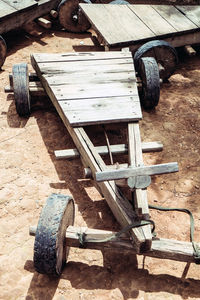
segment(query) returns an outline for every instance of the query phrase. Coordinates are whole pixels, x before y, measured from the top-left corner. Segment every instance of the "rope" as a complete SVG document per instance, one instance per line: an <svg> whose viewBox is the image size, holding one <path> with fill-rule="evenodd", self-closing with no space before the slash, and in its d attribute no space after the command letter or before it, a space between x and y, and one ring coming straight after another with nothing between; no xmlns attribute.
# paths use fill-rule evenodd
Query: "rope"
<svg viewBox="0 0 200 300"><path fill-rule="evenodd" d="M87 239L87 241L86 240L86 236L87 234L85 232L81 233L77 233L78 239L79 239L80 247L83 248L84 248L87 242L90 242L101 243L111 241L118 238L124 233L128 232L130 229L139 227L151 224L153 226L152 228L152 232L154 232L155 228L155 223L151 220L146 221L144 220L139 221L141 222L136 222L126 226L120 231L116 233L115 233L108 237L103 239Z"/></svg>
<svg viewBox="0 0 200 300"><path fill-rule="evenodd" d="M196 242L195 244L194 237L194 218L190 210L183 208L173 208L158 206L149 205L150 210L151 209L154 209L162 211L174 211L183 212L187 213L190 217L190 241L192 244L194 252L194 259L196 264L200 264L200 248Z"/></svg>
<svg viewBox="0 0 200 300"><path fill-rule="evenodd" d="M139 221L141 222L136 222L129 225L125 227L120 231L104 239L97 239L99 240L93 239L87 239L87 241L86 240L86 236L87 234L85 232L81 233L77 233L80 245L80 248L84 248L87 242L91 242L101 243L111 241L118 238L124 233L128 232L130 229L139 227L151 224L152 225L153 225L152 229L152 233L154 233L155 229L155 223L151 220L146 221L144 220ZM173 208L158 206L149 205L150 210L151 209L155 209L161 211L175 211L187 213L190 217L190 240L192 244L194 252L193 254L195 263L200 265L200 248L196 242L194 240L194 218L190 210L183 208Z"/></svg>

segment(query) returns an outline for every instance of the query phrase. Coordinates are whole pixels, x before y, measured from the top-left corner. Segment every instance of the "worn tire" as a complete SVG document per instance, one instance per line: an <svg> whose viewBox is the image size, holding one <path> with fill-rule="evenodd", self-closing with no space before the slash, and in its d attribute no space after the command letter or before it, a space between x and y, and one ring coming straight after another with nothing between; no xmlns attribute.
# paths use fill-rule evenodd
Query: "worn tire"
<svg viewBox="0 0 200 300"><path fill-rule="evenodd" d="M38 224L35 237L34 252L34 266L37 272L50 275L59 276L61 273L64 266L65 265L69 250L69 247L66 246L66 242L65 238L66 230L69 225L73 225L74 221L74 201L70 196L66 196L58 194L52 194L47 200L45 205L41 213Z"/></svg>
<svg viewBox="0 0 200 300"><path fill-rule="evenodd" d="M5 61L7 52L7 48L6 43L2 36L0 36L0 70Z"/></svg>
<svg viewBox="0 0 200 300"><path fill-rule="evenodd" d="M126 5L130 4L130 3L124 0L115 0L109 3L110 4L115 4L122 5Z"/></svg>
<svg viewBox="0 0 200 300"><path fill-rule="evenodd" d="M82 2L87 2L89 1L69 0L62 0L59 5L58 7L59 19L60 24L68 31L70 32L79 33L87 31L91 26L90 22L88 20L82 12L80 8L79 7L79 3Z"/></svg>
<svg viewBox="0 0 200 300"><path fill-rule="evenodd" d="M140 93L140 99L142 106L146 109L152 109L156 106L158 105L160 94L160 81L158 65L153 57L145 57L140 59L139 68L139 75L142 81L142 89Z"/></svg>
<svg viewBox="0 0 200 300"><path fill-rule="evenodd" d="M135 52L134 57L134 62L136 71L138 71L139 66L139 62L142 57L154 57L159 65L160 63L164 69L160 71L160 77L164 80L168 79L174 72L177 64L178 62L178 58L177 54L176 49L167 42L166 41L154 40L156 41L151 41L146 43L143 45Z"/></svg>
<svg viewBox="0 0 200 300"><path fill-rule="evenodd" d="M14 97L16 109L17 112L20 117L25 117L29 116L31 111L30 106L30 101L29 84L29 80L28 67L26 63L22 63L18 64L14 64L12 69L13 79L13 83Z"/></svg>

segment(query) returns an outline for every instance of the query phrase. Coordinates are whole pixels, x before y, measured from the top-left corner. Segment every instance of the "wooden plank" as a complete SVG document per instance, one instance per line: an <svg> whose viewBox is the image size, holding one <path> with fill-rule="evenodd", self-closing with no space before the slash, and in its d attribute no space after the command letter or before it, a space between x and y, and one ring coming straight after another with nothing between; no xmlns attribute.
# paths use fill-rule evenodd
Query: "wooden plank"
<svg viewBox="0 0 200 300"><path fill-rule="evenodd" d="M79 234L85 234L85 241L87 244L87 249L94 249L99 250L108 249L112 249L124 251L131 251L133 255L135 252L133 246L128 238L123 234L118 238L111 239L113 240L101 242L107 239L116 234L116 232L104 230L91 229L86 227L81 227L69 226L66 231L66 242L67 246L72 247L80 247ZM189 262L194 263L194 251L193 246L191 242L187 242L167 239L160 238L156 238L152 240L152 246L151 250L144 253L146 257L147 256L157 258L174 260L184 262ZM36 232L36 226L30 226L29 233L30 235L35 236ZM199 242L196 246L200 247Z"/></svg>
<svg viewBox="0 0 200 300"><path fill-rule="evenodd" d="M176 6L176 8L180 11L189 19L195 24L199 27L200 27L200 6L198 5L194 6Z"/></svg>
<svg viewBox="0 0 200 300"><path fill-rule="evenodd" d="M113 59L132 58L131 52L127 53L115 51L106 52L102 51L104 52L86 52L60 53L48 53L50 54L44 53L34 53L34 56L37 61L37 63L46 62L44 63L51 62L69 62L74 61L78 62L88 60L86 61L95 60L100 60Z"/></svg>
<svg viewBox="0 0 200 300"><path fill-rule="evenodd" d="M174 172L178 172L178 164L175 162L170 162L172 163L161 164L148 166L144 166L132 168L116 170L110 171L98 172L95 174L95 178L98 182L102 181L113 180L128 178L131 176L149 175L153 175L166 174Z"/></svg>
<svg viewBox="0 0 200 300"><path fill-rule="evenodd" d="M1 0L2 3L2 1L4 2L15 9L19 11L19 10L23 11L29 9L31 9L37 6L39 4L34 0ZM1 8L1 3L0 6Z"/></svg>
<svg viewBox="0 0 200 300"><path fill-rule="evenodd" d="M84 128L80 128L78 129L82 137L82 143L81 141L82 146L86 143L88 150L88 154L92 155L98 163L99 167L103 170L105 170L106 166L104 162L96 150L94 146L86 134L86 132L82 129ZM137 227L139 228L135 228L131 229L131 236L134 237L134 244L135 242L137 248L139 249L142 245L142 243L145 248L150 249L149 244L147 244L143 233L143 228L141 227ZM133 223L134 222L132 219L132 223L130 223L130 219L127 217L132 215L133 218L134 216L134 212L127 211L128 205L127 199L125 204L123 200L122 204L121 201L117 203L118 209L121 209L121 213L123 214L126 219L126 224L128 225ZM120 200L118 190L114 182L112 180L111 184L113 189L115 193L115 197L117 196L118 200ZM94 166L92 166L91 170L94 176L95 172L94 171ZM111 204L108 200L108 204L109 206L109 202L112 208L113 206L113 201ZM108 196L110 196L111 189L107 195ZM105 199L107 200L106 193L105 195ZM126 205L127 206L121 206L123 205L121 204ZM82 158L83 158L84 161L84 155Z"/></svg>
<svg viewBox="0 0 200 300"><path fill-rule="evenodd" d="M138 95L129 97L128 96L122 97L93 98L88 100L89 97L92 97L91 91L87 99L78 100L60 101L59 100L59 104L69 121L72 126L79 126L97 124L124 122L132 121L141 119L142 117L140 102L139 103ZM107 93L114 90L111 89L109 90L106 85L104 89L102 86L102 92ZM101 92L98 88L96 92L95 90L95 95ZM55 96L58 98L57 94L54 92Z"/></svg>
<svg viewBox="0 0 200 300"><path fill-rule="evenodd" d="M196 31L194 32L185 32L180 34L174 35L176 36L168 37L164 38L164 40L168 42L174 47L181 47L187 45L199 44L200 42L200 31ZM143 45L143 43L138 42L137 44L133 45L130 46L130 50L134 53L139 47Z"/></svg>
<svg viewBox="0 0 200 300"><path fill-rule="evenodd" d="M95 29L97 29L106 42L107 45L111 45L135 40L142 40L146 38L155 37L155 34L125 5L118 5L106 4L108 5L100 4L80 4L80 6L92 24Z"/></svg>
<svg viewBox="0 0 200 300"><path fill-rule="evenodd" d="M70 149L58 150L54 151L54 152L56 159L65 159L76 158L80 156L78 150L74 148L75 149ZM143 142L142 145L142 151L144 152L148 152L161 151L163 148L163 144L160 142ZM114 155L119 154L124 154L128 153L128 146L125 144L119 144L115 145L110 145L110 149L112 154ZM95 146L96 149L100 155L105 155L109 154L108 147L106 146Z"/></svg>
<svg viewBox="0 0 200 300"><path fill-rule="evenodd" d="M173 6L159 5L152 5L152 6L166 21L170 23L170 25L174 27L176 30L180 32L195 29L197 29L197 26L192 22L177 9Z"/></svg>
<svg viewBox="0 0 200 300"><path fill-rule="evenodd" d="M80 72L84 73L88 72L89 74L91 73L96 74L94 73L105 72L121 72L126 71L126 70L131 72L132 70L134 73L133 59L131 58L119 58L121 59L100 60L96 60L88 62L89 61L83 61L80 63L75 61L69 62L62 62L59 64L55 62L39 63L39 66L43 74L49 74L47 75L54 74L64 74L62 73L70 74L75 72L77 74Z"/></svg>
<svg viewBox="0 0 200 300"><path fill-rule="evenodd" d="M118 72L113 72L105 71L105 68L102 67L102 73L101 71L101 67L98 72L97 69L93 71L88 70L88 73L86 69L85 72L89 75L84 77L82 72L79 72L67 73L49 75L45 73L44 77L48 82L51 86L58 86L62 85L71 84L73 85L79 83L77 84L83 83L87 85L98 84L112 83L125 82L129 83L133 87L137 90L135 73L131 65L127 70L122 70Z"/></svg>
<svg viewBox="0 0 200 300"><path fill-rule="evenodd" d="M8 16L14 15L14 14L18 11L6 3L2 1L1 0L0 7L0 20Z"/></svg>
<svg viewBox="0 0 200 300"><path fill-rule="evenodd" d="M82 128L72 128L65 114L61 108L47 81L45 80L37 63L33 56L31 56L31 62L47 93L58 112L73 140L82 158L84 165L90 168L94 176L95 172L101 171L107 169L104 162L90 141ZM113 181L96 184L98 188L104 196L109 206L117 220L121 225L122 227L132 223L135 219L135 214L132 209L130 204L124 196L120 194L117 187ZM139 228L130 230L130 233L134 240L134 246L138 254L141 250L141 248L148 249L148 245L145 244L145 239L141 229Z"/></svg>
<svg viewBox="0 0 200 300"><path fill-rule="evenodd" d="M69 84L70 85L51 86L52 91L55 95L58 100L81 99L86 99L85 102L87 102L87 99L94 98L101 98L116 97L127 96L127 98L131 97L139 99L138 94L136 87L136 83L132 86L133 85L128 82L120 82L112 83L107 83L97 84L93 83L92 85L86 85L85 83L75 84L73 86ZM87 103L82 104L77 101L78 107L77 106L78 110L80 108L79 104L81 104L81 107ZM102 99L102 102L104 102L104 99ZM115 105L114 102L113 105Z"/></svg>
<svg viewBox="0 0 200 300"><path fill-rule="evenodd" d="M131 152L133 151L135 155L135 159L136 160L132 159L133 164L132 162L131 166L136 167L143 165L142 146L141 137L140 135L139 124L137 123L133 124L129 124L128 126L129 134L129 162L131 159ZM149 219L148 199L147 198L147 190L143 189L143 190L136 188L134 191L134 198L135 208L138 214L138 215L142 216L143 219ZM151 178L147 178L147 182L151 182ZM152 233L151 232L150 227L149 229L149 233L148 234ZM137 176L135 179L135 184L137 181ZM130 181L129 184L130 186Z"/></svg>
<svg viewBox="0 0 200 300"><path fill-rule="evenodd" d="M16 29L23 26L25 23L29 23L30 22L39 16L47 14L53 8L57 8L58 4L59 4L60 0L50 0L52 1L46 0L40 0L34 8L35 9L21 10L18 11L11 7L10 8L14 10L8 14L8 10L7 12L6 10L4 15L5 6L5 2L1 2L0 19L0 34L5 33L11 30ZM14 18L12 17L15 16Z"/></svg>
<svg viewBox="0 0 200 300"><path fill-rule="evenodd" d="M128 147L129 163L130 167L137 167L141 164L143 164L142 149L141 139L139 129L139 124L137 123L129 123L128 126ZM131 189L136 188L133 192L132 190L132 196L134 196L134 199L133 199L135 206L136 211L141 218L144 219L149 219L149 213L147 196L145 190L144 195L141 191L141 189L137 189L137 176L133 176L133 177L128 179L127 183ZM143 227L143 232L146 240L149 244L149 248L151 248L152 240L151 225L147 225ZM129 179L135 183L131 186L130 187Z"/></svg>
<svg viewBox="0 0 200 300"><path fill-rule="evenodd" d="M166 21L152 6L148 5L129 5L128 7L147 25L154 33L157 36L170 34L178 31ZM159 23L159 27L158 25Z"/></svg>

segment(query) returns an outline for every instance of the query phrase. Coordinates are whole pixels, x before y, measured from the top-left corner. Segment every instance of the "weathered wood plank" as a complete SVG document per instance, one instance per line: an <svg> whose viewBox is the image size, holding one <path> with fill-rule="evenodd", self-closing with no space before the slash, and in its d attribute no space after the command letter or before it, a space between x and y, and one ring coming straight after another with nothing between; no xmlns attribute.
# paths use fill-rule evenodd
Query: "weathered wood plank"
<svg viewBox="0 0 200 300"><path fill-rule="evenodd" d="M121 251L131 251L134 255L135 251L133 246L128 238L124 234L119 238L114 238L110 241L104 242L99 242L106 239L107 239L116 234L116 232L103 230L92 229L85 227L80 227L68 226L66 233L66 242L67 246L72 247L80 247L80 244L78 236L81 234L85 233L85 240L87 249L94 249L98 250L109 249L113 249ZM191 242L187 242L167 239L159 238L154 238L152 241L152 246L151 250L141 254L146 256L163 259L167 259L179 261L184 262L189 262L194 263L194 251L193 246ZM29 230L30 235L34 236L36 232L36 226L31 226ZM196 244L200 247L199 243Z"/></svg>
<svg viewBox="0 0 200 300"><path fill-rule="evenodd" d="M113 52L106 52L102 51L104 52L80 52L66 53L49 53L48 56L44 53L34 53L34 56L38 63L45 62L45 63L50 62L67 62L76 61L76 62L80 61L101 60L112 59L131 58L132 60L132 56L130 52L129 53Z"/></svg>
<svg viewBox="0 0 200 300"><path fill-rule="evenodd" d="M108 4L110 5L98 4L80 4L80 6L83 10L87 17L90 21L95 29L97 29L100 34L106 42L107 45L116 44L120 42L122 43L127 41L140 40L151 37L154 37L155 35L151 30L151 29L146 26L126 5L116 5Z"/></svg>
<svg viewBox="0 0 200 300"><path fill-rule="evenodd" d="M143 163L142 150L142 146L138 123L129 123L128 126L128 147L129 163L130 167L137 167ZM149 219L148 201L147 199L146 190L143 194L139 188L138 190L138 178L137 176L133 176L128 178L127 182L130 189L135 189L132 191L132 195L134 195L134 199L133 199L136 212L142 219ZM151 248L152 240L151 226L146 224L143 228L143 232L147 243L149 244L149 248ZM131 186L129 180L130 178L133 183ZM143 186L143 188L145 187L147 186Z"/></svg>
<svg viewBox="0 0 200 300"><path fill-rule="evenodd" d="M132 144L131 148L129 145L129 154L134 148L135 156L135 164L132 164L133 167L137 167L143 165L142 146L141 137L140 135L139 124L137 123L133 124L129 124L129 144L132 138ZM134 198L135 208L138 214L138 215L142 216L143 219L149 219L148 199L147 198L147 190L143 189L143 190L136 188L134 191ZM151 181L151 177L150 179L149 176L145 178L142 178L147 185L148 186ZM142 177L136 177L135 180L135 185L137 185L137 181ZM129 178L129 182L128 183L130 187L130 179L132 179L133 178ZM149 227L149 229L149 235L151 232Z"/></svg>
<svg viewBox="0 0 200 300"><path fill-rule="evenodd" d="M90 74L91 73L93 74L101 72L115 72L119 73L124 71L133 72L134 72L133 59L127 58L123 58L119 59L101 60L96 60L88 62L89 61L83 61L80 63L75 61L67 62L62 62L59 64L55 62L39 63L39 66L43 74L52 74L50 75L56 74L56 75L65 73L66 74L71 74L75 72L77 74L81 72L82 73L86 73Z"/></svg>
<svg viewBox="0 0 200 300"><path fill-rule="evenodd" d="M58 150L54 151L54 152L56 159L65 159L76 158L80 156L80 155L77 149L67 149L63 150ZM163 144L160 142L142 142L142 151L144 152L148 152L161 151L163 148ZM119 144L115 145L110 145L110 149L112 154L116 155L117 154L124 154L128 153L128 146L125 144ZM107 146L95 146L96 149L100 155L106 155L109 153L108 148Z"/></svg>
<svg viewBox="0 0 200 300"><path fill-rule="evenodd" d="M128 97L123 99L128 102L128 98L130 97L130 100L135 100L135 97L139 103L139 99L136 87L136 83L132 85L132 82L116 82L112 83L107 83L103 83L97 84L93 83L92 85L87 85L83 83L71 85L65 85L51 86L52 91L55 95L58 100L81 99L102 98L102 106L104 102L104 98L117 97L125 96ZM83 106L86 105L87 99L85 104L77 101L77 109L84 108ZM113 106L118 106L114 103L113 101ZM124 102L124 106L126 106L127 102ZM65 101L67 105L69 104ZM90 101L88 104L90 105Z"/></svg>
<svg viewBox="0 0 200 300"><path fill-rule="evenodd" d="M176 8L180 10L183 14L195 24L199 27L200 27L200 6L198 5L194 6L176 6Z"/></svg>
<svg viewBox="0 0 200 300"><path fill-rule="evenodd" d="M94 71L90 71L88 66L88 76L83 76L82 72L78 72L66 73L49 75L45 74L44 77L49 83L52 86L56 86L72 84L72 85L77 84L84 83L85 85L98 84L96 83L101 84L112 83L121 82L130 83L131 86L137 88L135 84L136 80L135 73L132 67L133 66L127 66L127 69L122 70L118 72L110 72L108 71L106 72L105 68L98 68L100 69L95 71L93 67L92 70ZM87 72L87 70L84 71Z"/></svg>
<svg viewBox="0 0 200 300"><path fill-rule="evenodd" d="M153 175L166 174L174 172L178 172L178 164L175 162L170 162L172 163L161 164L149 166L143 166L132 168L109 171L98 172L95 174L95 178L98 182L110 180L115 180L119 179L128 178L131 176L149 175Z"/></svg>
<svg viewBox="0 0 200 300"><path fill-rule="evenodd" d="M34 0L1 0L0 7L1 9L2 2L4 2L15 9L19 11L19 10L23 11L27 9L31 9L37 6L38 4L39 3Z"/></svg>
<svg viewBox="0 0 200 300"><path fill-rule="evenodd" d="M16 14L17 10L15 9L11 6L4 2L1 2L0 5L0 21L4 18L8 16L10 16Z"/></svg>
<svg viewBox="0 0 200 300"><path fill-rule="evenodd" d="M199 44L200 42L200 31L197 31L193 32L186 32L179 34L175 35L175 36L163 38L163 37L159 39L163 39L168 42L174 47L181 47L187 45ZM133 45L130 46L131 51L133 51L133 53L141 46L142 46L143 43L138 42L137 44Z"/></svg>
<svg viewBox="0 0 200 300"><path fill-rule="evenodd" d="M195 29L197 29L197 26L192 22L177 9L173 6L159 5L152 5L152 6L166 21L170 23L170 25L174 27L176 30L180 32Z"/></svg>
<svg viewBox="0 0 200 300"><path fill-rule="evenodd" d="M177 30L164 19L162 17L152 6L148 5L131 5L127 6L149 27L153 31L156 36L171 34L172 33L177 32ZM159 27L158 25L159 23Z"/></svg>
<svg viewBox="0 0 200 300"><path fill-rule="evenodd" d="M106 96L107 94L116 92L120 95L120 89L114 90L117 86L113 85L113 89L107 87L102 84L102 90L97 88L93 90L89 91L82 90L83 96L89 95L86 99L76 100L62 101L58 101L61 108L66 115L69 121L72 126L82 126L94 124L99 124L123 122L134 121L138 120L142 118L141 108L139 100L138 95L134 96L111 97L112 95L108 97L103 98L103 92ZM77 97L83 97L78 92L73 94L74 98ZM61 97L52 89L57 99ZM65 93L70 97L73 95ZM102 98L91 98L98 96Z"/></svg>
<svg viewBox="0 0 200 300"><path fill-rule="evenodd" d="M0 34L5 33L11 30L16 29L23 26L25 24L30 22L39 16L47 14L50 10L57 7L60 1L61 0L50 0L52 1L46 0L41 0L37 2L38 5L32 9L24 10L18 10L18 11L13 8L11 6L11 9L13 9L13 14L11 11L8 15L8 13L6 10L4 15L4 7L5 7L1 2L0 19ZM2 14L4 16L1 18Z"/></svg>

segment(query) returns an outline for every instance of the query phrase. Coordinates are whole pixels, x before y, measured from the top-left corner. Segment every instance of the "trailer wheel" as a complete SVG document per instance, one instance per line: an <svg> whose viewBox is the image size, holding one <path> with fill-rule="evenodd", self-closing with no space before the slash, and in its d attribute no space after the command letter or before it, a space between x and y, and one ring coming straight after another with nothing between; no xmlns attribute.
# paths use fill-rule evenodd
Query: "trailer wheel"
<svg viewBox="0 0 200 300"><path fill-rule="evenodd" d="M35 237L34 252L34 266L37 272L44 274L52 275L56 276L60 275L65 264L69 251L69 247L66 246L65 236L67 227L74 224L74 202L71 197L58 194L53 194L47 199L46 204L42 210L39 220L37 228Z"/></svg>
<svg viewBox="0 0 200 300"><path fill-rule="evenodd" d="M123 5L127 5L130 3L124 0L115 0L109 3L110 4L114 4Z"/></svg>
<svg viewBox="0 0 200 300"><path fill-rule="evenodd" d="M58 7L59 19L60 23L66 30L70 32L79 33L87 31L91 26L90 22L88 20L82 12L80 8L79 7L79 2L91 2L89 1L69 0L62 0L59 5Z"/></svg>
<svg viewBox="0 0 200 300"><path fill-rule="evenodd" d="M152 57L145 57L140 59L139 66L139 75L142 81L142 88L140 94L140 98L142 106L146 109L152 109L156 106L158 105L160 94L160 82L159 71L158 66L155 59Z"/></svg>
<svg viewBox="0 0 200 300"><path fill-rule="evenodd" d="M171 46L168 42L164 41L154 40L156 41L151 41L146 43L139 48L135 53L134 56L134 60L136 71L138 71L139 66L139 62L142 57L154 57L156 60L159 66L160 77L163 81L167 79L174 73L176 66L178 62L178 58L177 53L175 48Z"/></svg>
<svg viewBox="0 0 200 300"><path fill-rule="evenodd" d="M26 63L22 63L18 64L14 64L12 69L13 77L13 85L14 95L16 110L18 114L20 117L24 117L30 115L30 101L29 84L29 80L28 67Z"/></svg>
<svg viewBox="0 0 200 300"><path fill-rule="evenodd" d="M6 43L2 36L0 36L0 69L4 63L4 62L6 58L7 48Z"/></svg>

